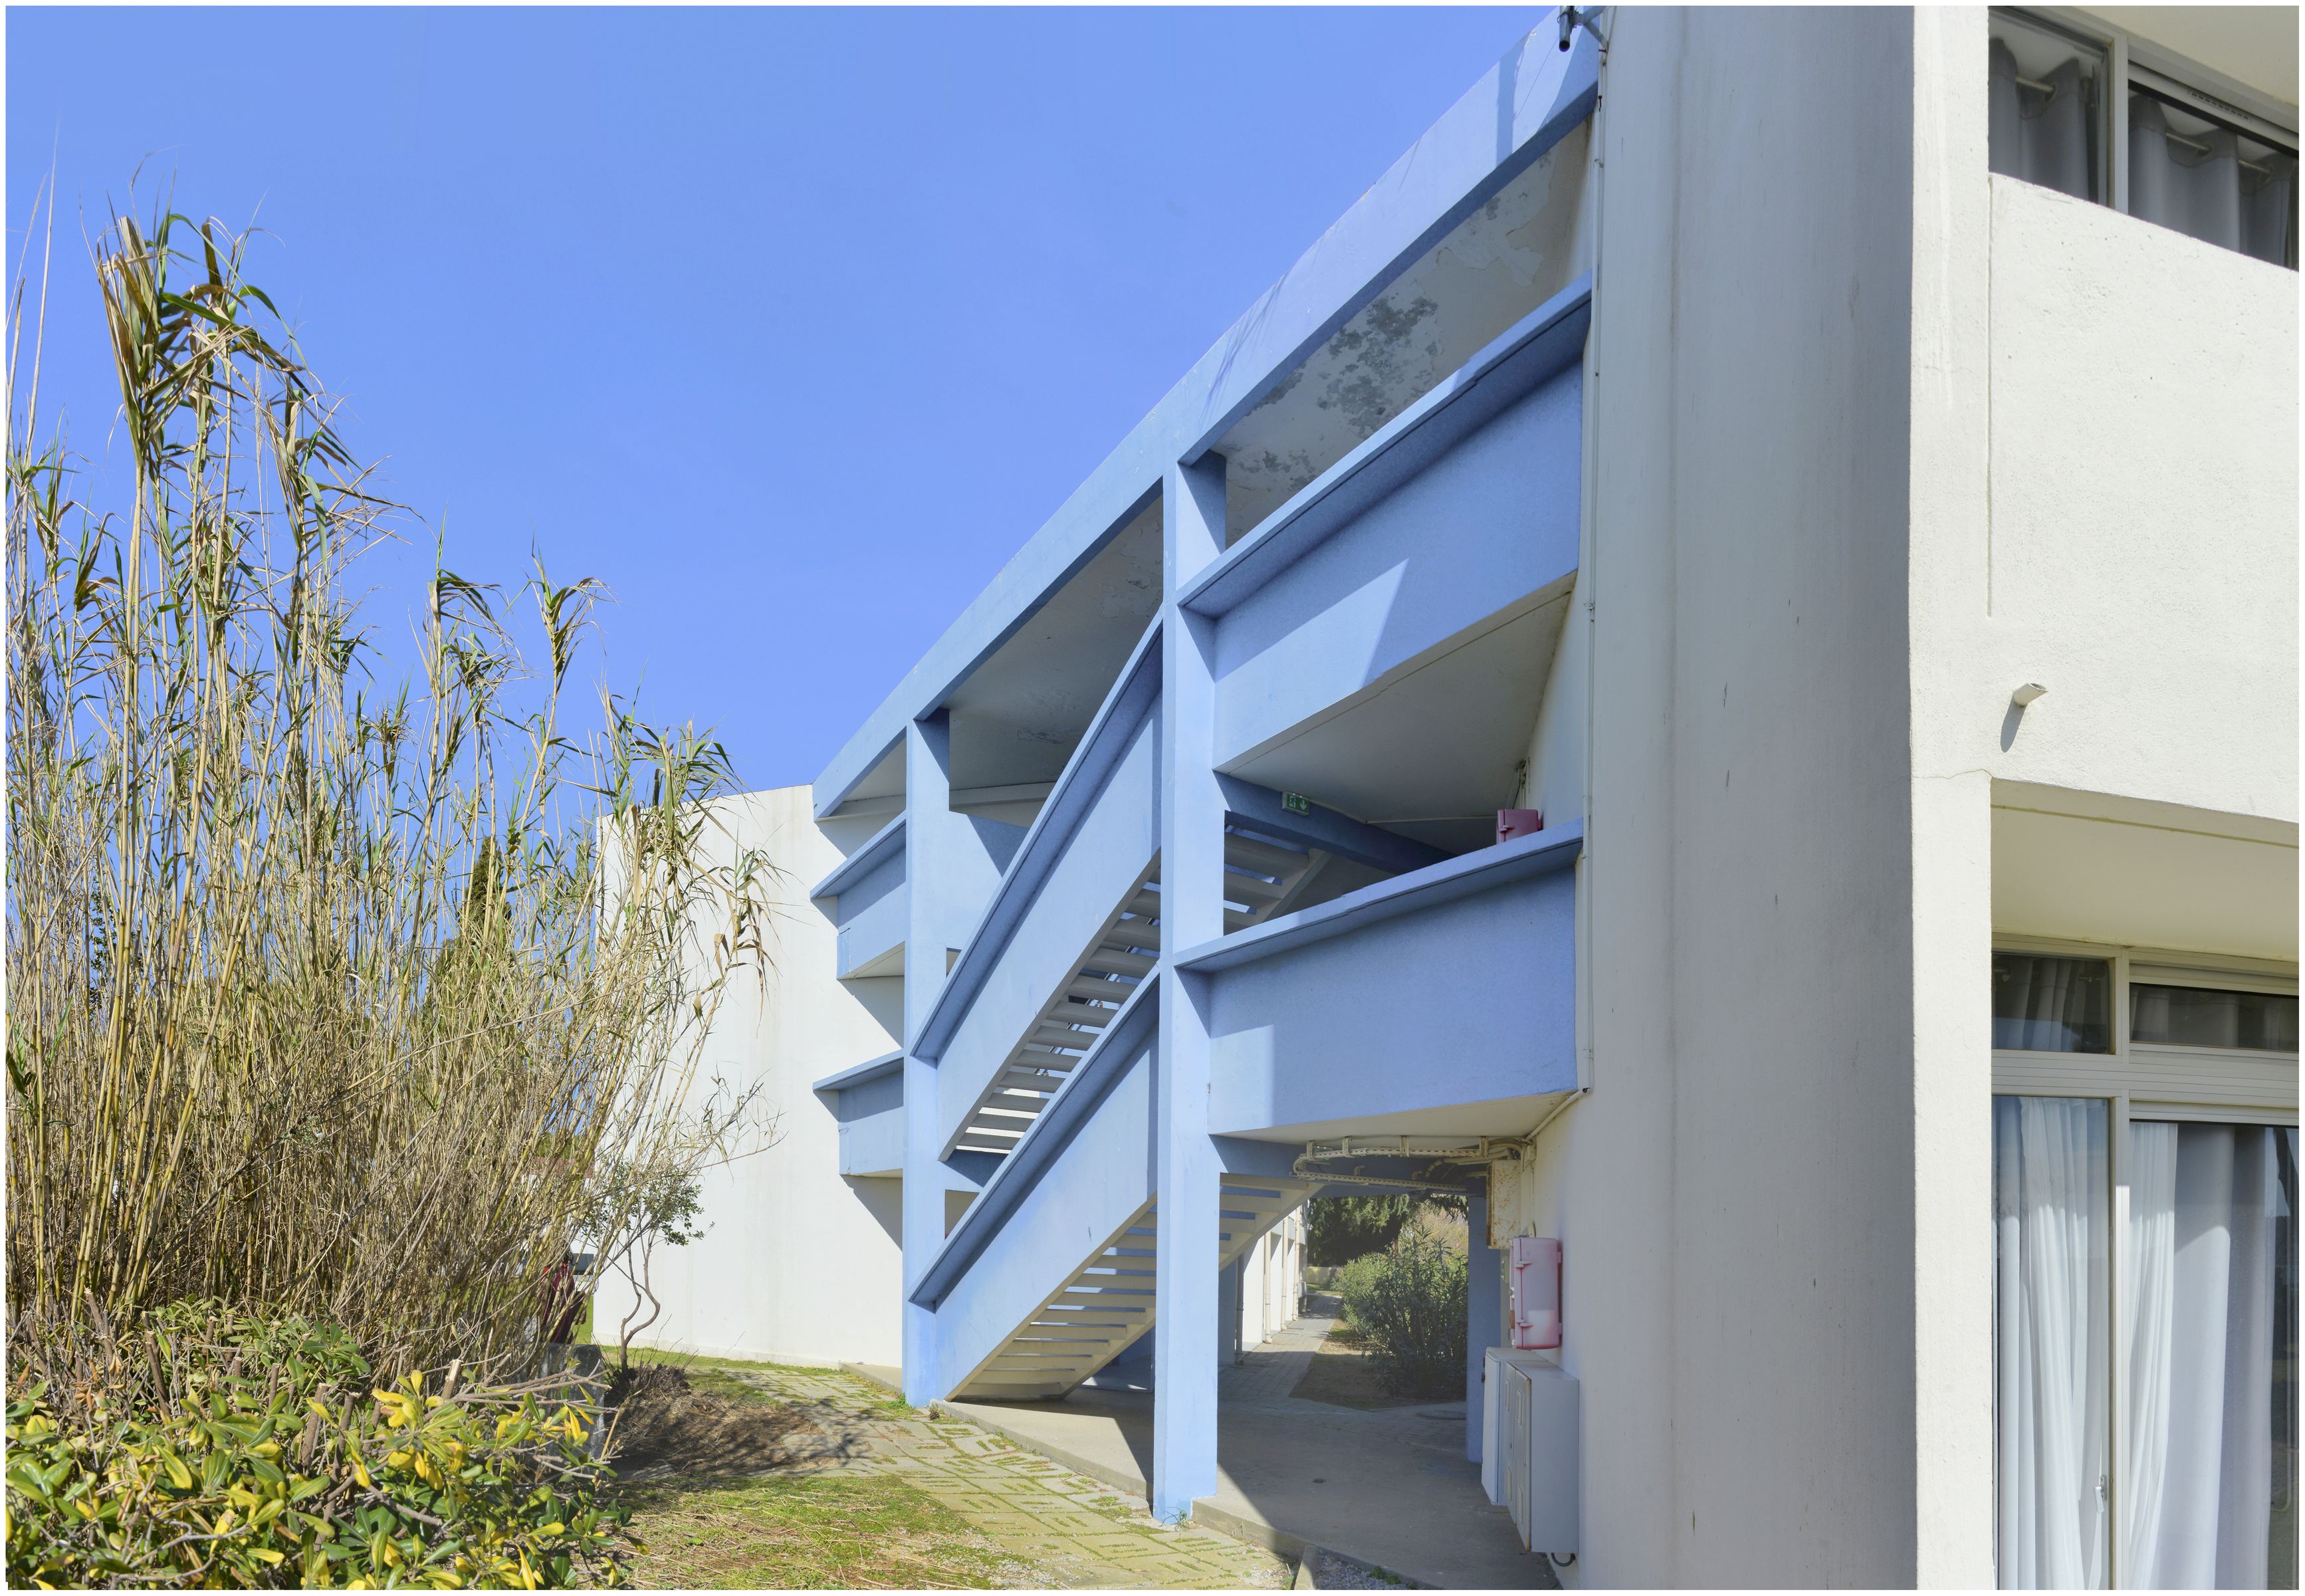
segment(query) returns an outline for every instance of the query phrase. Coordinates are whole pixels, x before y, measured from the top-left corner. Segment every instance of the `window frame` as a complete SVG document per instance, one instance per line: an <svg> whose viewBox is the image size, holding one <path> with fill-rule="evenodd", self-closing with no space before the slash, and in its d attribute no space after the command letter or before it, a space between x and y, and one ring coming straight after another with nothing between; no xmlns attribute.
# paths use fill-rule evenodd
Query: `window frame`
<svg viewBox="0 0 2305 1596"><path fill-rule="evenodd" d="M2106 51L2105 168L2107 208L2130 216L2129 98L2133 87L2178 101L2195 114L2230 124L2247 137L2284 148L2301 166L2300 183L2305 183L2305 142L2301 142L2299 110L2151 39L2132 34L2088 12L2052 5L1996 5L1989 10L2075 37ZM2295 259L2279 263L2288 269L2299 269ZM2293 226L2291 248L2301 247Z"/></svg>
<svg viewBox="0 0 2305 1596"><path fill-rule="evenodd" d="M2113 1053L2056 1053L1993 1049L1990 1095L2093 1098L2107 1102L2109 1216L2107 1286L2111 1298L2107 1432L2107 1578L2109 1589L2127 1589L2123 1531L2126 1515L2130 1331L2121 1308L2131 1283L2129 1145L2131 1121L2212 1122L2242 1125L2299 1126L2299 1054L2222 1048L2131 1046L2129 1021L2131 973L2142 970L2148 982L2292 994L2299 992L2298 966L2279 961L1995 933L1992 952L2105 959L2112 964ZM2232 1077L2202 1078L2209 1065L2239 1058L2254 1067Z"/></svg>

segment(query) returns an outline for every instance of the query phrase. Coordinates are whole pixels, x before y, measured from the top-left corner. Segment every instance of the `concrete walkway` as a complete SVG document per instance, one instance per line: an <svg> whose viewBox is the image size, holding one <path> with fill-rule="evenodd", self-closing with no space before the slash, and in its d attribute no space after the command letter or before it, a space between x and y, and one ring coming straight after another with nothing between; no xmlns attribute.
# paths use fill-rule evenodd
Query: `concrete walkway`
<svg viewBox="0 0 2305 1596"><path fill-rule="evenodd" d="M1219 1489L1195 1506L1195 1519L1298 1559L1309 1546L1325 1549L1426 1585L1452 1588L1557 1588L1546 1558L1523 1552L1508 1514L1485 1501L1476 1465L1464 1457L1464 1404L1460 1401L1360 1412L1289 1395L1337 1319L1324 1315L1300 1319L1220 1376ZM1020 1404L948 1403L940 1406L1143 1499L1152 1461L1152 1395L1148 1393L1080 1389L1060 1401Z"/></svg>

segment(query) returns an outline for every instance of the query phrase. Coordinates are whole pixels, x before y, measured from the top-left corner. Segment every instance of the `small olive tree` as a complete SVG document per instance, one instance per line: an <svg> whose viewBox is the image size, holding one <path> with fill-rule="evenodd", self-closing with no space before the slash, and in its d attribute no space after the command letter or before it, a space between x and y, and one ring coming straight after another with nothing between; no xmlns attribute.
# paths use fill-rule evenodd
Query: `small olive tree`
<svg viewBox="0 0 2305 1596"><path fill-rule="evenodd" d="M1421 1397L1460 1395L1463 1387L1467 1328L1468 1264L1461 1222L1428 1209L1403 1224L1388 1249L1362 1257L1345 1267L1340 1285L1346 1319L1372 1352L1378 1385L1390 1394Z"/></svg>

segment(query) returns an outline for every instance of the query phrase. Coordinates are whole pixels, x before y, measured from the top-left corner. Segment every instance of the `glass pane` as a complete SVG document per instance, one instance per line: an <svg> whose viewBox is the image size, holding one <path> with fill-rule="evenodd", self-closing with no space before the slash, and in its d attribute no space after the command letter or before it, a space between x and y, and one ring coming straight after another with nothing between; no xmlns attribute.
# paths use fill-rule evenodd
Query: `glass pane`
<svg viewBox="0 0 2305 1596"><path fill-rule="evenodd" d="M2108 1569L2109 1242L2108 1105L2094 1098L1995 1097L1996 1560L1999 1585L2007 1589L2103 1587Z"/></svg>
<svg viewBox="0 0 2305 1596"><path fill-rule="evenodd" d="M1990 21L1989 153L1991 170L2091 201L2103 201L2105 54L2101 49L2023 18L1995 11Z"/></svg>
<svg viewBox="0 0 2305 1596"><path fill-rule="evenodd" d="M2298 1049L2298 999L2295 995L2230 991L2131 983L2131 1030L2132 1043L2293 1052Z"/></svg>
<svg viewBox="0 0 2305 1596"><path fill-rule="evenodd" d="M2245 133L2176 100L2134 87L2129 99L2130 213L2191 236L2276 264L2294 264L2297 158L2292 153Z"/></svg>
<svg viewBox="0 0 2305 1596"><path fill-rule="evenodd" d="M2108 960L2003 952L1993 956L1993 1046L1997 1049L2101 1053L2112 1050L2111 1002L2112 977Z"/></svg>
<svg viewBox="0 0 2305 1596"><path fill-rule="evenodd" d="M2296 1131L2291 1128L2136 1122L2131 1126L2129 1325L2130 1404L2122 1523L2125 1585L2206 1588L2293 1587L2296 1582Z"/></svg>

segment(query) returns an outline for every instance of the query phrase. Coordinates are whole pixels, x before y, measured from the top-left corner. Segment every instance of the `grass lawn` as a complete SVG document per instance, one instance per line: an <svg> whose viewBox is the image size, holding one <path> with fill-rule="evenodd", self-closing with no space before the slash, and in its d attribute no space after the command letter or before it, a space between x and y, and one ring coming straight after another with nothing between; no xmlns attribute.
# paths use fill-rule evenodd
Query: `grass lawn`
<svg viewBox="0 0 2305 1596"><path fill-rule="evenodd" d="M645 1461L670 1462L674 1471L631 1481L619 1491L647 1551L634 1561L631 1578L638 1588L985 1588L1043 1583L954 1512L897 1475L807 1469L778 1472L778 1463L805 1455L818 1431L799 1409L746 1377L778 1370L776 1366L634 1349L634 1363L676 1366L685 1376L685 1389L668 1432L661 1422L634 1438ZM843 1403L843 1414L857 1419L910 1411L893 1396L885 1402Z"/></svg>
<svg viewBox="0 0 2305 1596"><path fill-rule="evenodd" d="M1121 1496L948 1416L935 1417L855 1377L835 1372L636 1350L613 1443L620 1498L646 1550L634 1557L629 1575L642 1588L1137 1588L1147 1583L1175 1588L1272 1588L1289 1583L1286 1560L1201 1528L1163 1528Z"/></svg>
<svg viewBox="0 0 2305 1596"><path fill-rule="evenodd" d="M722 1359L635 1347L630 1354L634 1364L651 1362L684 1368L694 1389L726 1398L769 1399L759 1387L744 1377L744 1371L778 1372L806 1376L828 1373L822 1369ZM898 1413L910 1411L909 1405L891 1391L884 1401L867 1404L866 1412L886 1411ZM601 1349L606 1365L613 1370L616 1350L612 1345Z"/></svg>
<svg viewBox="0 0 2305 1596"><path fill-rule="evenodd" d="M1423 1395L1403 1395L1386 1393L1376 1383L1374 1361L1359 1335L1350 1327L1340 1322L1323 1341L1291 1394L1296 1398L1365 1411L1417 1405L1452 1399L1459 1395L1455 1389Z"/></svg>
<svg viewBox="0 0 2305 1596"><path fill-rule="evenodd" d="M650 1549L632 1567L635 1585L681 1588L987 1588L1037 1583L1015 1561L924 1493L893 1476L770 1476L751 1478L651 1481L627 1488L635 1528Z"/></svg>

